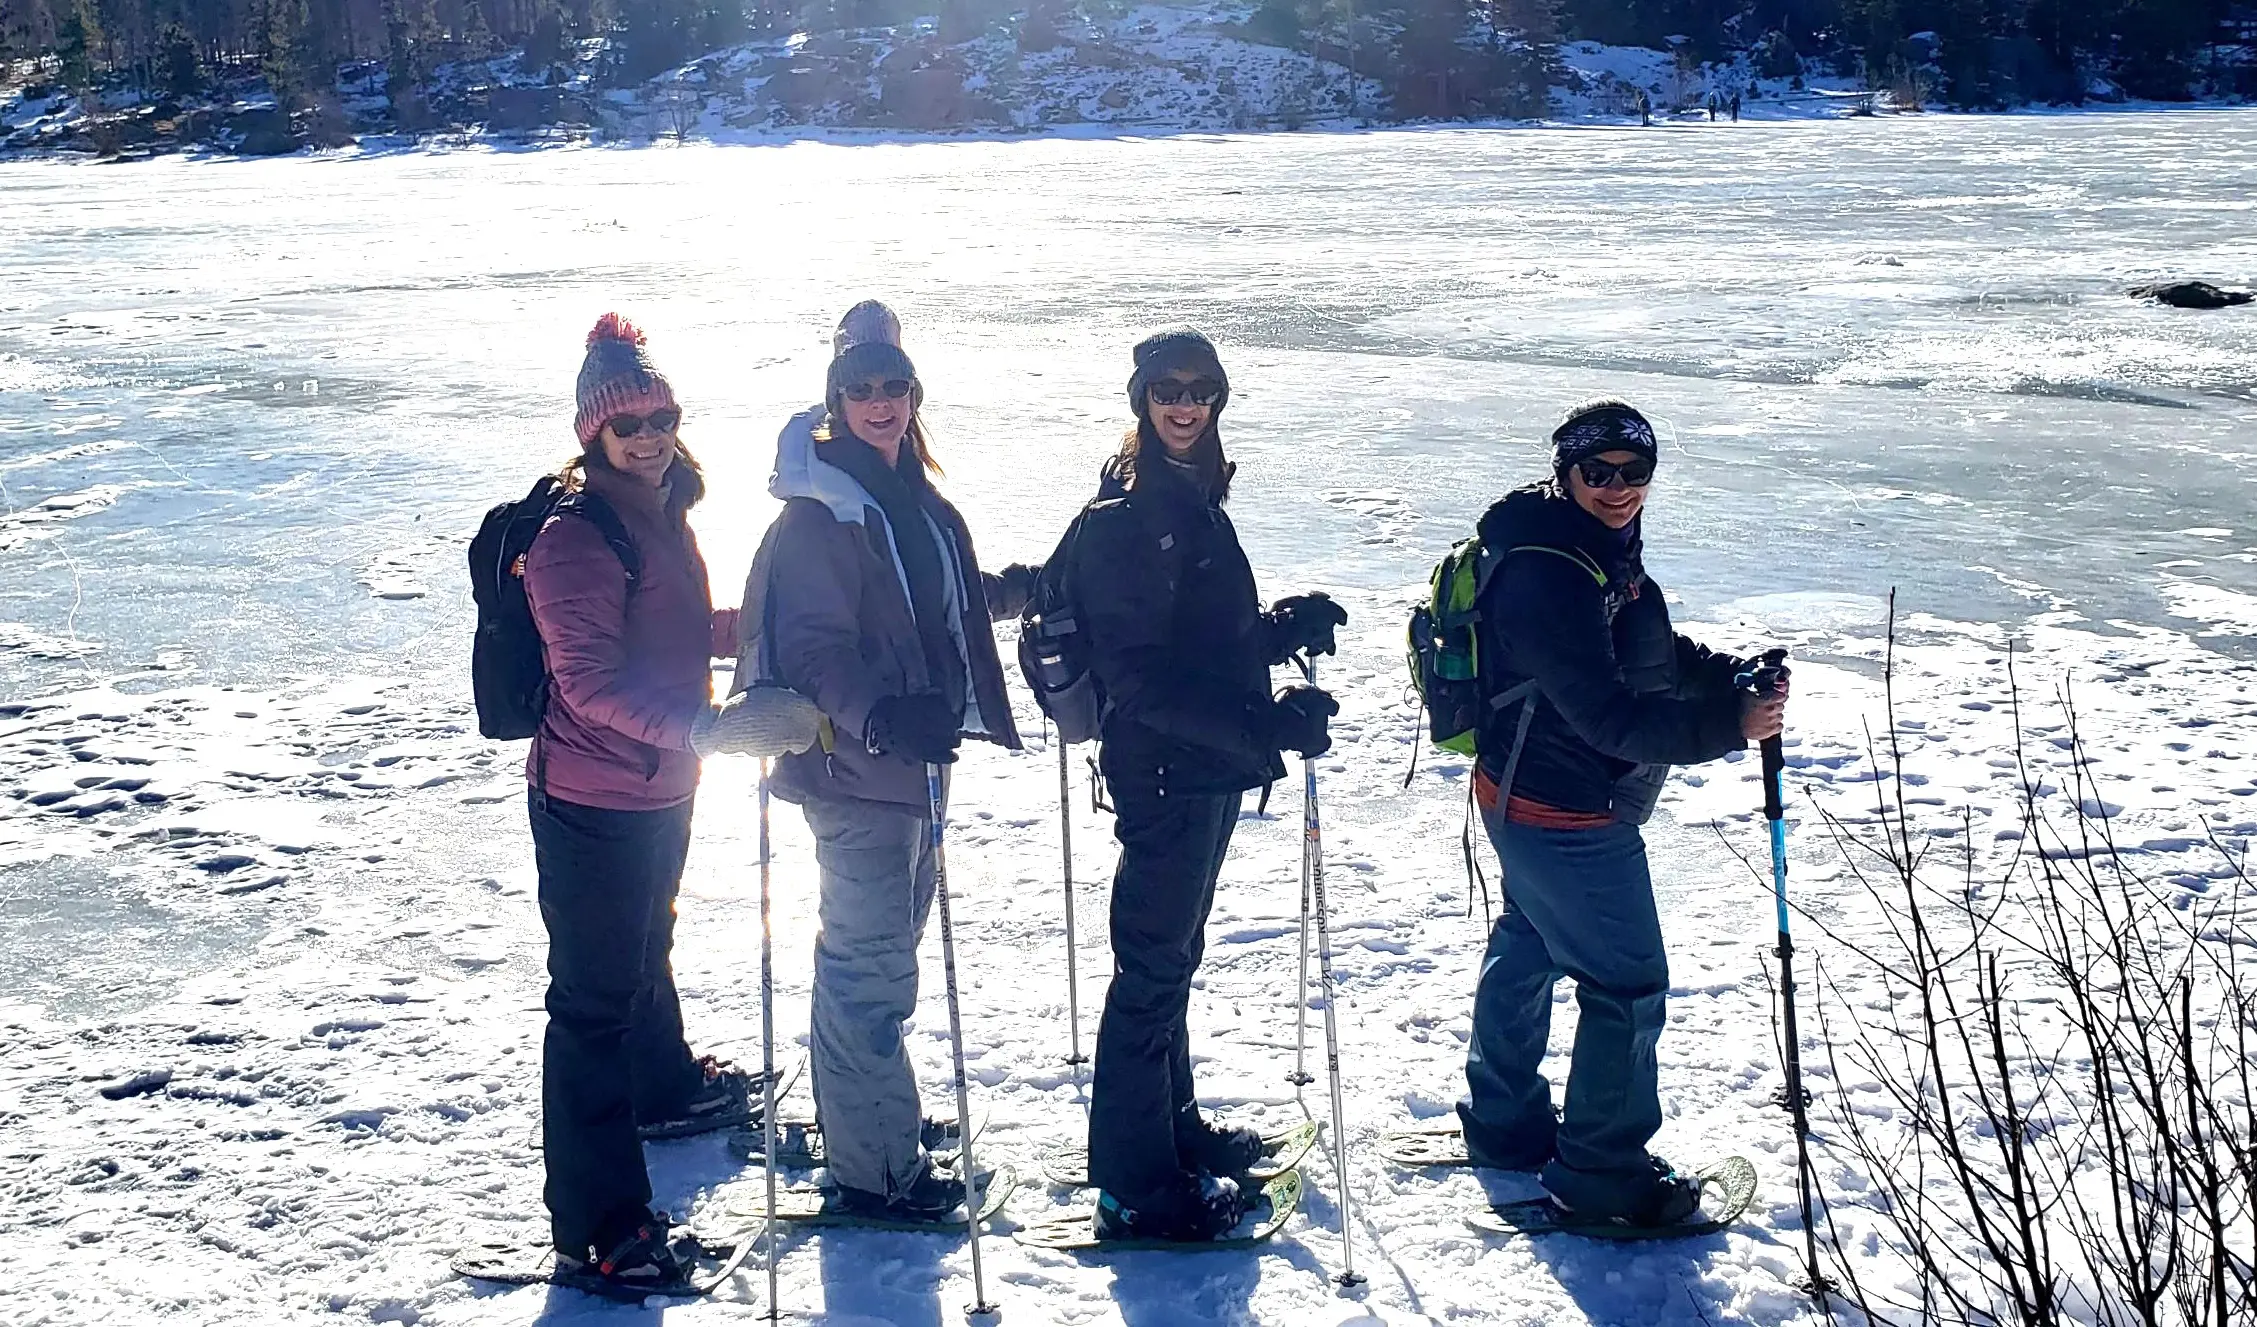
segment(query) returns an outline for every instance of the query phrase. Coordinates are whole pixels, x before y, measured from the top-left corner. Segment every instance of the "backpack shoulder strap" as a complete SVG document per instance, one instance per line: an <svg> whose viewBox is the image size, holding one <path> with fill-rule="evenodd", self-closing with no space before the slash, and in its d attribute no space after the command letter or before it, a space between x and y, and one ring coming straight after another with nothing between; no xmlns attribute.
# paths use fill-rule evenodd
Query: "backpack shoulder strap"
<svg viewBox="0 0 2257 1327"><path fill-rule="evenodd" d="M568 494L556 503L554 510L557 514L578 515L593 524L620 561L631 591L638 583L642 568L639 552L624 525L611 505L598 495L582 489Z"/></svg>
<svg viewBox="0 0 2257 1327"><path fill-rule="evenodd" d="M1597 585L1603 589L1609 585L1609 579L1604 569L1588 554L1576 549L1565 549L1549 545L1535 544L1515 545L1507 550L1507 555L1525 552L1539 552L1562 558L1575 563L1594 578Z"/></svg>

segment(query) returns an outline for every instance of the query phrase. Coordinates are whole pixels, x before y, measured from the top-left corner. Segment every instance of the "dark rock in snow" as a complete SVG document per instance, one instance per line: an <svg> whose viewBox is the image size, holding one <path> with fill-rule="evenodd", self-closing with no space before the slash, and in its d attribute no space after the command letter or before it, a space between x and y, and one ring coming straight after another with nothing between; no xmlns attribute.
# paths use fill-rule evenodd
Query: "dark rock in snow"
<svg viewBox="0 0 2257 1327"><path fill-rule="evenodd" d="M296 151L302 144L293 131L290 116L276 107L245 111L229 117L222 126L224 132L237 138L233 151L241 155L259 156L282 155Z"/></svg>
<svg viewBox="0 0 2257 1327"><path fill-rule="evenodd" d="M2204 281L2182 281L2137 287L2129 292L2133 297L2152 300L2175 308L2207 310L2249 304L2257 295L2249 291L2228 290Z"/></svg>

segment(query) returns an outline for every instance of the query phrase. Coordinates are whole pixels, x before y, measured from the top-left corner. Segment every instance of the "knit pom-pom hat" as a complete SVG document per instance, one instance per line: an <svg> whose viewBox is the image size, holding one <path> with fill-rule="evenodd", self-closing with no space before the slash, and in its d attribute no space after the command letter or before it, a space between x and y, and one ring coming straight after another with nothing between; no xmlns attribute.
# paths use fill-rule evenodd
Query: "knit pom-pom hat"
<svg viewBox="0 0 2257 1327"><path fill-rule="evenodd" d="M869 380L906 379L912 383L911 411L921 408L923 389L911 359L896 345L874 340L855 345L836 356L829 367L826 376L826 403L833 417L842 417L844 394L847 388Z"/></svg>
<svg viewBox="0 0 2257 1327"><path fill-rule="evenodd" d="M611 418L629 414L647 414L663 408L679 408L667 379L658 371L647 353L644 334L618 313L606 313L597 322L587 337L587 351L577 380L575 431L583 448L593 442Z"/></svg>

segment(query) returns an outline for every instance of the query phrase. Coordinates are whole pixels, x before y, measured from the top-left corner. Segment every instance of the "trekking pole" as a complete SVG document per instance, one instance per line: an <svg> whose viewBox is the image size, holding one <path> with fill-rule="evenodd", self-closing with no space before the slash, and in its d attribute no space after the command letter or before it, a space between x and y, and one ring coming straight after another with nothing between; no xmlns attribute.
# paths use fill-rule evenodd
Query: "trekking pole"
<svg viewBox="0 0 2257 1327"><path fill-rule="evenodd" d="M1789 913L1786 898L1787 864L1783 795L1783 738L1775 735L1760 743L1765 818L1768 822L1777 918L1777 947L1783 1015L1783 1085L1781 1103L1790 1110L1796 1142L1799 1203L1806 1244L1806 1268L1812 1292L1823 1308L1828 1283L1820 1270L1816 1245L1809 1154L1807 1108L1811 1098L1802 1083ZM1741 675L1739 685L1759 696L1775 695L1786 675L1787 649L1777 648L1763 652L1757 665Z"/></svg>
<svg viewBox="0 0 2257 1327"><path fill-rule="evenodd" d="M1334 1282L1345 1288L1362 1284L1366 1279L1355 1272L1353 1264L1352 1187L1347 1164L1347 1138L1335 1006L1335 984L1332 970L1323 867L1323 852L1314 758L1304 755L1304 830L1305 896L1313 905L1318 941L1320 982L1324 1003L1324 1024L1332 1122L1335 1172L1338 1181L1343 1243L1344 1269ZM1315 680L1313 657L1304 656L1299 662L1302 671L1312 687ZM1303 995L1305 1008L1306 982L1304 977Z"/></svg>
<svg viewBox="0 0 2257 1327"><path fill-rule="evenodd" d="M775 1214L776 1205L777 1108L773 1002L769 761L764 758L759 764L758 815L761 945L761 1009L763 1044L763 1131L767 1216L765 1228L767 1286L770 1323L779 1322L778 1261Z"/></svg>
<svg viewBox="0 0 2257 1327"><path fill-rule="evenodd" d="M1060 800L1068 999L1071 1052L1066 1062L1074 1067L1087 1063L1089 1058L1080 1051L1079 1038L1076 924L1071 840L1069 750L1061 732L1058 740Z"/></svg>
<svg viewBox="0 0 2257 1327"><path fill-rule="evenodd" d="M960 1156L976 1301L965 1309L967 1316L995 1315L997 1308L986 1300L981 1252L979 1204L974 1188L976 1167L974 1161L972 1124L970 1115L950 906L944 855L944 812L941 767L929 761L926 765L930 822L930 846L933 857L941 933L945 988L951 1040L954 1084L960 1135Z"/></svg>
<svg viewBox="0 0 2257 1327"><path fill-rule="evenodd" d="M1305 818L1303 850L1301 866L1301 897L1299 927L1299 973L1296 990L1296 1049L1294 1067L1286 1079L1298 1089L1314 1081L1305 1068L1310 947L1309 942L1311 882L1309 849Z"/></svg>

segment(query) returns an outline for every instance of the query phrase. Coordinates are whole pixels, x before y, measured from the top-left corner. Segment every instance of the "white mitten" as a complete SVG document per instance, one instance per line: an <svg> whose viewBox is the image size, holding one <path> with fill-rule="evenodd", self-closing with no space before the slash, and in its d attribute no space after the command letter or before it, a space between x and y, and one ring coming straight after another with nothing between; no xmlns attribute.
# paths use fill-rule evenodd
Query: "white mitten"
<svg viewBox="0 0 2257 1327"><path fill-rule="evenodd" d="M756 686L732 696L718 708L713 723L693 733L693 744L701 759L717 754L742 754L768 758L807 750L817 742L822 714L810 700L787 688L776 686Z"/></svg>

